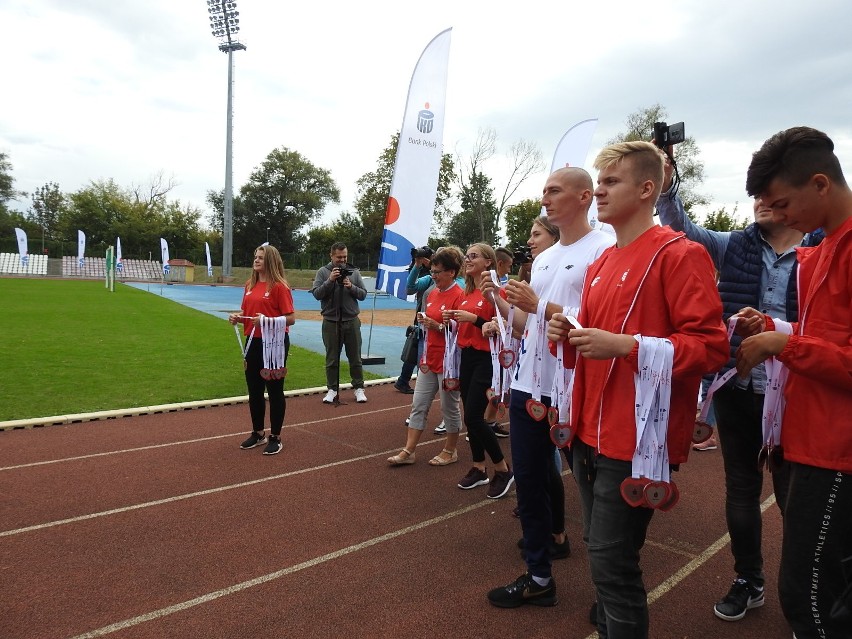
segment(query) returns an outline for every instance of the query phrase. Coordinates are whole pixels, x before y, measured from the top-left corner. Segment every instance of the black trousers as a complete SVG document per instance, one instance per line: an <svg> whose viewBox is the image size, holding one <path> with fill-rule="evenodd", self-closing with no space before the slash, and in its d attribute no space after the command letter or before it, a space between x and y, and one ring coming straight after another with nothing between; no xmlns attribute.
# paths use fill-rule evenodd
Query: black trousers
<svg viewBox="0 0 852 639"><path fill-rule="evenodd" d="M486 451L494 464L498 464L505 458L494 431L485 423L484 415L488 402L486 391L491 386L492 366L490 353L469 347L462 349L459 369L460 393L464 409L464 422L468 430L470 447L473 461L477 463L485 461Z"/></svg>
<svg viewBox="0 0 852 639"><path fill-rule="evenodd" d="M284 379L274 379L264 380L259 373L263 367L263 352L261 339L253 339L246 355L246 366L245 375L249 398L249 407L253 431L264 431L266 401L264 397L264 390L268 393L269 398L270 426L272 435L279 437L283 426L286 410L286 400L284 394ZM290 342L288 333L285 337L285 366L289 352Z"/></svg>

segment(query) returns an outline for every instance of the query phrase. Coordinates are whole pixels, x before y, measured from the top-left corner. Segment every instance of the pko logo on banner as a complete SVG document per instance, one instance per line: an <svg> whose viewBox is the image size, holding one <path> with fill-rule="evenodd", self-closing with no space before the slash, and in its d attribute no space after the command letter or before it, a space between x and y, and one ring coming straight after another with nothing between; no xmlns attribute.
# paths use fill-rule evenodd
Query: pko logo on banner
<svg viewBox="0 0 852 639"><path fill-rule="evenodd" d="M422 133L427 134L432 132L434 123L435 114L429 110L429 103L427 102L424 109L418 112L417 129Z"/></svg>

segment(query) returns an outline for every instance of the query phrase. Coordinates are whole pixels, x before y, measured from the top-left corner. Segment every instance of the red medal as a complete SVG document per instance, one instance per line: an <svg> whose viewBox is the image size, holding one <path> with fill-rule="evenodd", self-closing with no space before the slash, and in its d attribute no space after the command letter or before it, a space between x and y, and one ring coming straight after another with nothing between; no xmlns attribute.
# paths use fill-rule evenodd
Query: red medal
<svg viewBox="0 0 852 639"><path fill-rule="evenodd" d="M419 365L419 369L422 373L426 373L430 372L428 365L424 362Z"/></svg>
<svg viewBox="0 0 852 639"><path fill-rule="evenodd" d="M692 440L693 444L699 444L704 442L712 436L714 428L705 422L696 420L693 433Z"/></svg>
<svg viewBox="0 0 852 639"><path fill-rule="evenodd" d="M460 386L460 380L457 378L444 378L442 385L444 390L449 392L459 390Z"/></svg>
<svg viewBox="0 0 852 639"><path fill-rule="evenodd" d="M545 418L547 411L547 407L541 402L531 398L526 401L526 409L529 415L536 421L540 421Z"/></svg>
<svg viewBox="0 0 852 639"><path fill-rule="evenodd" d="M568 423L554 423L550 429L550 438L551 440L557 448L563 448L570 444L573 438L574 434L573 430Z"/></svg>
<svg viewBox="0 0 852 639"><path fill-rule="evenodd" d="M503 368L508 369L512 367L515 363L516 359L516 353L512 350L508 349L504 349L499 352L499 357L500 363Z"/></svg>
<svg viewBox="0 0 852 639"><path fill-rule="evenodd" d="M548 422L551 426L556 424L558 421L558 411L556 407L552 406L547 409L547 418Z"/></svg>
<svg viewBox="0 0 852 639"><path fill-rule="evenodd" d="M645 484L650 481L645 477L636 478L628 477L622 482L620 490L623 498L627 504L633 507L639 507L645 504L645 497L644 492Z"/></svg>
<svg viewBox="0 0 852 639"><path fill-rule="evenodd" d="M272 372L267 368L262 368L260 371L260 375L263 379L269 381L272 377Z"/></svg>
<svg viewBox="0 0 852 639"><path fill-rule="evenodd" d="M500 420L506 419L507 411L507 406L503 401L497 403L496 410L496 417Z"/></svg>
<svg viewBox="0 0 852 639"><path fill-rule="evenodd" d="M679 490L676 484L673 481L669 483L670 495L667 501L659 505L658 509L663 512L667 512L673 508L679 500L680 494Z"/></svg>
<svg viewBox="0 0 852 639"><path fill-rule="evenodd" d="M643 490L644 500L647 506L651 508L656 509L669 500L671 495L669 484L661 481L651 481L645 485Z"/></svg>
<svg viewBox="0 0 852 639"><path fill-rule="evenodd" d="M485 392L486 396L490 403L493 399L497 397L497 394L493 388L487 388Z"/></svg>

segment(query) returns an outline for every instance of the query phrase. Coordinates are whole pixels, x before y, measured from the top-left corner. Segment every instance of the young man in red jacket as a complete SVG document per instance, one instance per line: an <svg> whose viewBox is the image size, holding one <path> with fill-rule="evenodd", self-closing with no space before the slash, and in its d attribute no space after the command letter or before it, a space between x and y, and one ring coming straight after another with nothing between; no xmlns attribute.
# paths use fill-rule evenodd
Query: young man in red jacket
<svg viewBox="0 0 852 639"><path fill-rule="evenodd" d="M737 353L737 370L742 376L763 360L786 367L787 380L782 392L786 402L781 423L780 445L767 452L769 457L781 453L790 466L790 479L785 518L779 584L782 609L798 638L852 638L852 191L847 184L830 137L810 127L794 127L772 136L753 156L747 175L746 190L772 208L774 220L804 233L822 227L826 237L818 247L798 249L799 321L789 324L749 308L740 312L743 332L760 332L744 340Z"/></svg>
<svg viewBox="0 0 852 639"><path fill-rule="evenodd" d="M664 483L670 467L686 461L695 423L695 401L702 375L719 369L728 359L728 343L712 264L706 250L680 233L656 225L652 217L663 180L663 158L659 150L648 142L625 142L602 149L594 164L599 173L595 194L600 221L613 225L617 240L587 271L578 322L571 324L561 312L554 315L548 327L549 340L566 342L565 367L575 367L572 411L574 475L581 496L591 572L597 593L598 630L601 637L648 638L648 609L639 556L654 509L628 503L621 487L627 479L638 479L634 459L639 425L637 406L643 398L633 392L645 362L668 353L668 363L659 378L670 392L670 398L648 406L650 412L668 414L668 437L655 439L669 454L652 469L662 473Z"/></svg>

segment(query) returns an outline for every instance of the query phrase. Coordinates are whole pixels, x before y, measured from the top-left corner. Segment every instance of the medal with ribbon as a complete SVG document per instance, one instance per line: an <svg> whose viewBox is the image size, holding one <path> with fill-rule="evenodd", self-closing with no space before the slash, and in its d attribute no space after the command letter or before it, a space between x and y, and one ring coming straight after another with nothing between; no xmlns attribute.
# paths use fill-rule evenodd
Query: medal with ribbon
<svg viewBox="0 0 852 639"><path fill-rule="evenodd" d="M532 375L532 396L526 402L526 409L531 418L537 421L541 421L547 416L547 408L541 400L543 357L547 349L545 312L547 305L547 300L540 299L537 306L537 310L534 317L535 327L531 333L535 338L535 344L533 350ZM530 352L528 346L526 354Z"/></svg>
<svg viewBox="0 0 852 639"><path fill-rule="evenodd" d="M556 360L555 373L551 393L551 406L548 412L548 418L551 424L550 433L551 441L559 448L563 448L569 445L573 439L575 433L571 425L571 395L573 387L573 369L564 368L564 353L565 341L563 340L556 344ZM565 307L562 312L567 316L572 317L569 313L569 309ZM581 328L575 319L575 327Z"/></svg>
<svg viewBox="0 0 852 639"><path fill-rule="evenodd" d="M243 359L244 370L247 370L247 363L246 359L249 348L255 332L255 326L253 325L245 344L243 344L238 326L234 323L233 327ZM244 320L253 320L253 317L241 316L237 316L237 319Z"/></svg>
<svg viewBox="0 0 852 639"><path fill-rule="evenodd" d="M626 502L633 507L643 506L655 509L667 510L673 507L678 499L679 493L671 480L667 440L668 423L671 393L671 374L674 350L672 343L667 339L647 337L636 334L635 338L639 343L639 370L634 376L635 399L636 445L633 457L631 475L622 482L621 493Z"/></svg>
<svg viewBox="0 0 852 639"><path fill-rule="evenodd" d="M266 380L282 380L286 375L285 359L286 355L285 345L286 335L286 318L282 316L276 317L268 317L260 315L261 334L263 353L263 367L260 372L261 376Z"/></svg>
<svg viewBox="0 0 852 639"><path fill-rule="evenodd" d="M442 386L445 391L457 391L460 387L460 381L458 377L460 360L460 352L457 347L458 335L458 322L452 319L444 323L445 339L445 346L443 362L443 377Z"/></svg>

